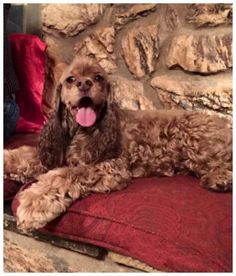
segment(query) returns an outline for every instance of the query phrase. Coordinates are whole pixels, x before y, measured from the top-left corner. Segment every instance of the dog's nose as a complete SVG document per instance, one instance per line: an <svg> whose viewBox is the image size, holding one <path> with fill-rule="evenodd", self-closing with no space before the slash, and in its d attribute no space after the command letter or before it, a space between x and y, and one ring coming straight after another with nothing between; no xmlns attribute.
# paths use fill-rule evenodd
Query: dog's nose
<svg viewBox="0 0 236 276"><path fill-rule="evenodd" d="M78 87L80 91L87 91L93 86L93 82L89 79L79 79L77 82L77 87Z"/></svg>

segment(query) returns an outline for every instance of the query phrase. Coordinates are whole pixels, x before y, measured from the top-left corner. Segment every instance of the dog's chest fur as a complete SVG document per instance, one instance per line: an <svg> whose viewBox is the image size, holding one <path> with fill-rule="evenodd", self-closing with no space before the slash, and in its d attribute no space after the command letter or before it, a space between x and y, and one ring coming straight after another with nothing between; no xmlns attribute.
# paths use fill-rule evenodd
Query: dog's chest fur
<svg viewBox="0 0 236 276"><path fill-rule="evenodd" d="M76 138L72 139L66 150L66 154L65 152L66 157L66 161L67 165L72 166L74 166L88 164L95 163L93 162L97 159L96 156L97 155L96 148L91 145L94 145L94 140L98 131L99 130L95 130L95 132L90 134L90 135L78 131L77 135L76 133Z"/></svg>

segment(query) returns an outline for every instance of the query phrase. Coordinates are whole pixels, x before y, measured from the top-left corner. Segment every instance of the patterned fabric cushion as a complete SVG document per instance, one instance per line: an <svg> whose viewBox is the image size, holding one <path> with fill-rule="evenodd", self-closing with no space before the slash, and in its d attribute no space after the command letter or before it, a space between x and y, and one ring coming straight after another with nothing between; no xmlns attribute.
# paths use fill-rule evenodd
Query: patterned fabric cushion
<svg viewBox="0 0 236 276"><path fill-rule="evenodd" d="M20 112L20 117L17 124L16 132L38 132L41 128L43 124L45 119L43 115L42 104L42 98L44 85L45 71L45 56L46 44L42 41L35 35L19 34L14 34L10 36L10 41L12 52L12 57L13 63L17 77L19 81L19 90L16 95L16 101L19 106Z"/></svg>
<svg viewBox="0 0 236 276"><path fill-rule="evenodd" d="M20 182L15 181L7 179L4 179L4 201L8 201L13 199L16 194L20 189L22 187L22 183Z"/></svg>
<svg viewBox="0 0 236 276"><path fill-rule="evenodd" d="M186 176L174 176L176 177L146 178L136 179L127 189L109 194L94 194L75 202L68 211L50 223L39 231L72 240L76 240L97 245L140 260L159 270L174 272L232 272L232 193L216 193L200 188L197 178ZM14 214L18 205L17 199L12 204Z"/></svg>

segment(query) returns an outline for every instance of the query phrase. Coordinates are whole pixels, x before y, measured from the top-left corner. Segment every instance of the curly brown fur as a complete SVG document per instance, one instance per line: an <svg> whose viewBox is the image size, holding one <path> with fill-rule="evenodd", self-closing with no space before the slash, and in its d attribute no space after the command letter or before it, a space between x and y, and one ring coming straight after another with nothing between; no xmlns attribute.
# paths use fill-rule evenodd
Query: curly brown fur
<svg viewBox="0 0 236 276"><path fill-rule="evenodd" d="M37 150L32 148L22 148L12 151L6 151L4 158L5 172L8 176L12 174L30 178L35 177L38 181L25 190L20 192L18 196L20 204L17 210L18 227L25 229L32 229L41 227L64 211L75 200L92 192L108 192L122 189L128 185L132 177L141 177L154 175L161 176L170 176L180 173L184 174L193 173L200 178L200 184L205 187L217 191L229 191L232 187L232 133L227 121L218 117L195 112L173 111L162 110L154 111L132 111L122 110L113 102L111 93L105 72L93 61L86 59L76 60L64 71L57 89L57 97L56 112L46 124L42 132ZM78 114L82 107L90 111L92 115L87 123L84 111L82 121ZM90 126L83 126L89 122ZM95 115L96 121L92 121ZM24 154L24 162L21 161Z"/></svg>

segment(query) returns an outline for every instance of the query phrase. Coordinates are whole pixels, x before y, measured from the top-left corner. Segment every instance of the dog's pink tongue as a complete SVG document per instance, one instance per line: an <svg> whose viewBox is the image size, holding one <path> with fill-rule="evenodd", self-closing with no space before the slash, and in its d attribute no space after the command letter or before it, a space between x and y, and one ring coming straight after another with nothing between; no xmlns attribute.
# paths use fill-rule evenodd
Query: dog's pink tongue
<svg viewBox="0 0 236 276"><path fill-rule="evenodd" d="M79 109L76 114L76 122L82 126L84 127L88 127L92 126L95 122L96 120L96 114L92 108L88 107L84 108L83 106L83 108L79 108Z"/></svg>

